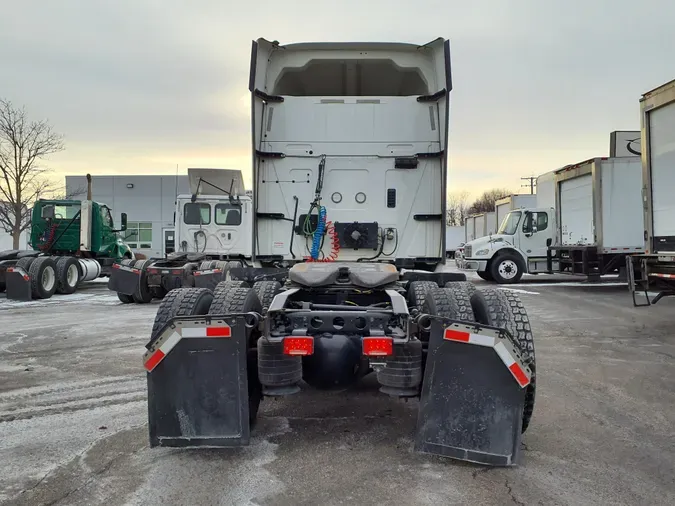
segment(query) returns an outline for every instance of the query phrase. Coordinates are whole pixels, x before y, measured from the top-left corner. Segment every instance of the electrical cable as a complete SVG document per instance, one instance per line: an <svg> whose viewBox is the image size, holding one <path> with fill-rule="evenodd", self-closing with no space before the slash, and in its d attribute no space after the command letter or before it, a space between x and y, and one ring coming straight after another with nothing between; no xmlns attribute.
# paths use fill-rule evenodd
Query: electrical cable
<svg viewBox="0 0 675 506"><path fill-rule="evenodd" d="M398 231L395 227L393 230L395 234L395 244L393 249L391 253L383 253L384 256L388 256L389 257L393 256L396 252L398 247L399 242Z"/></svg>
<svg viewBox="0 0 675 506"><path fill-rule="evenodd" d="M375 256L368 258L361 258L357 259L357 262L369 261L374 260L378 258L382 255L384 247L385 239L385 234L383 229L380 229L381 233L380 232L381 242L380 248L378 252Z"/></svg>

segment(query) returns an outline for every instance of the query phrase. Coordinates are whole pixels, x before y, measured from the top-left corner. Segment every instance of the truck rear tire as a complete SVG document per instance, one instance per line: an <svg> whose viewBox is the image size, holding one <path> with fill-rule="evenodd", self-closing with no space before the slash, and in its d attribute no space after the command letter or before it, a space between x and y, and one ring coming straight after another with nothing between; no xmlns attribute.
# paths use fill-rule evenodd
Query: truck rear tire
<svg viewBox="0 0 675 506"><path fill-rule="evenodd" d="M135 302L139 304L144 304L152 302L153 295L148 284L147 277L147 272L144 267L150 262L149 258L144 260L139 260L134 263L134 267L141 270L140 278L138 287L132 296Z"/></svg>
<svg viewBox="0 0 675 506"><path fill-rule="evenodd" d="M227 284L244 283L236 281L225 281L218 284L221 289L215 294L208 313L213 315L235 313L262 312L261 305L256 293L253 289L246 287L236 287ZM258 361L259 355L256 343L260 336L259 332L255 331L246 336L250 340L247 358L248 395L249 399L249 421L251 425L255 424L260 403L263 397L261 384L258 373Z"/></svg>
<svg viewBox="0 0 675 506"><path fill-rule="evenodd" d="M536 389L536 361L533 337L529 320L527 313L522 302L517 294L504 290L488 288L482 290L478 290L471 296L471 304L478 323L506 329L513 337L516 345L532 370L531 382L526 388L525 400L522 423L522 432L524 433L528 427L533 414Z"/></svg>
<svg viewBox="0 0 675 506"><path fill-rule="evenodd" d="M171 319L177 316L187 316L204 315L208 314L213 298L212 292L204 288L177 288L169 292L159 305L155 318L152 330L152 338L153 340L160 334L162 330Z"/></svg>
<svg viewBox="0 0 675 506"><path fill-rule="evenodd" d="M490 274L495 281L500 284L510 284L519 282L522 277L524 270L522 259L514 253L505 252L492 260L489 268Z"/></svg>
<svg viewBox="0 0 675 506"><path fill-rule="evenodd" d="M125 304L129 304L134 302L134 299L132 295L122 294L124 293L117 292L118 299L123 303Z"/></svg>
<svg viewBox="0 0 675 506"><path fill-rule="evenodd" d="M33 299L48 299L55 293L57 286L56 267L56 263L51 257L45 256L35 258L31 264L29 270L29 275L31 279L31 291Z"/></svg>
<svg viewBox="0 0 675 506"><path fill-rule="evenodd" d="M71 294L75 292L79 283L80 277L80 268L78 260L73 257L60 257L56 262L57 290L56 288L57 293L64 294Z"/></svg>
<svg viewBox="0 0 675 506"><path fill-rule="evenodd" d="M494 280L488 269L488 271L476 271L476 274L482 279L486 281L493 282Z"/></svg>
<svg viewBox="0 0 675 506"><path fill-rule="evenodd" d="M476 322L472 308L470 298L476 290L475 286L469 282L450 282L445 285L445 290L449 291L453 294L454 300L457 305L459 311L457 319L466 322Z"/></svg>
<svg viewBox="0 0 675 506"><path fill-rule="evenodd" d="M433 281L423 281L417 280L409 283L407 290L407 301L409 310L414 309L422 310L425 302L427 293L429 290L439 288L439 285Z"/></svg>
<svg viewBox="0 0 675 506"><path fill-rule="evenodd" d="M277 281L259 281L254 284L252 288L256 293L261 304L262 308L262 314L265 315L274 298L279 292L281 289L281 284Z"/></svg>

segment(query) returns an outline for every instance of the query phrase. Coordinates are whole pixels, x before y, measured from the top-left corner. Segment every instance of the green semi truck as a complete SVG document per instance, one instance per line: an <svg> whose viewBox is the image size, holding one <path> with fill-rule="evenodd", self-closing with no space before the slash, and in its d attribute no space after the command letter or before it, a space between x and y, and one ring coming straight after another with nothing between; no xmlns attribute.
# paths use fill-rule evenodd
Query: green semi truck
<svg viewBox="0 0 675 506"><path fill-rule="evenodd" d="M117 234L126 230L126 214L122 212L120 229L115 229L110 208L91 199L91 177L87 175L89 186L86 200L37 200L33 206L30 234L30 245L33 250L9 250L0 252L0 291L6 291L8 299L25 300L50 298L54 293L67 294L75 292L82 283L101 277L109 276L114 263L134 259L134 254Z"/></svg>

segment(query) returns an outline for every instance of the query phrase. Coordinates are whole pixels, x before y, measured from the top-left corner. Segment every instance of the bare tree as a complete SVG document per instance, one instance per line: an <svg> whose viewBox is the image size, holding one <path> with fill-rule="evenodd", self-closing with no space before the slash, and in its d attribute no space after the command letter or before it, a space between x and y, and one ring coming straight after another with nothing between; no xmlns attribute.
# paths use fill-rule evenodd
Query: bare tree
<svg viewBox="0 0 675 506"><path fill-rule="evenodd" d="M450 192L447 197L447 217L446 221L448 226L463 226L466 218L468 215L469 203L469 193L466 191Z"/></svg>
<svg viewBox="0 0 675 506"><path fill-rule="evenodd" d="M496 188L485 191L478 199L477 198L468 210L469 214L491 212L495 210L495 202L500 199L513 193L512 191L506 188Z"/></svg>
<svg viewBox="0 0 675 506"><path fill-rule="evenodd" d="M47 176L50 170L43 165L43 160L48 156L64 149L62 137L54 132L46 121L29 121L23 108L17 109L8 101L0 99L0 227L13 236L13 249L18 249L20 234L30 226L30 205L39 198L49 196L60 190Z"/></svg>

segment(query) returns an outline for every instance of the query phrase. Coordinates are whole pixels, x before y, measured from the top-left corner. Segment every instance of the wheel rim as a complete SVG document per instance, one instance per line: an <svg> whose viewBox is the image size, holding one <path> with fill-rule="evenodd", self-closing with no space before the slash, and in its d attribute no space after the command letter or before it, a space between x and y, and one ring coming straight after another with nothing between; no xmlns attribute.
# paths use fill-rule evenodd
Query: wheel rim
<svg viewBox="0 0 675 506"><path fill-rule="evenodd" d="M54 269L49 266L44 269L42 276L41 283L43 288L47 293L53 289L55 282L55 276Z"/></svg>
<svg viewBox="0 0 675 506"><path fill-rule="evenodd" d="M77 285L78 277L79 273L77 267L74 263L73 265L69 266L68 271L67 269L66 279L68 286L72 287Z"/></svg>
<svg viewBox="0 0 675 506"><path fill-rule="evenodd" d="M507 279L513 279L518 273L518 268L516 263L512 260L503 260L499 265L498 271L502 278Z"/></svg>

